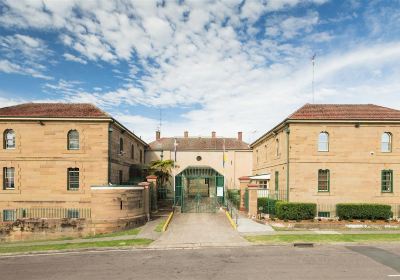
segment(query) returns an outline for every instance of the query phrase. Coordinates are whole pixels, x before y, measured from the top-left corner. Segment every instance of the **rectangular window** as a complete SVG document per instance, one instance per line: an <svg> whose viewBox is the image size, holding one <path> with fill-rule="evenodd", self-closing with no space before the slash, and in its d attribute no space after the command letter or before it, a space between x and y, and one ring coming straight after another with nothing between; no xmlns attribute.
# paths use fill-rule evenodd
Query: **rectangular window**
<svg viewBox="0 0 400 280"><path fill-rule="evenodd" d="M140 150L140 163L142 163L143 157L143 152L144 151Z"/></svg>
<svg viewBox="0 0 400 280"><path fill-rule="evenodd" d="M68 209L67 212L67 218L79 218L79 210L75 209Z"/></svg>
<svg viewBox="0 0 400 280"><path fill-rule="evenodd" d="M324 170L320 169L318 172L318 192L329 192L330 190L330 172L328 169Z"/></svg>
<svg viewBox="0 0 400 280"><path fill-rule="evenodd" d="M318 217L325 218L329 218L330 216L330 212L320 211L318 213Z"/></svg>
<svg viewBox="0 0 400 280"><path fill-rule="evenodd" d="M9 168L5 167L4 169L3 167L3 189L8 190L16 189L15 188L15 182L14 178L15 172L15 168L13 167Z"/></svg>
<svg viewBox="0 0 400 280"><path fill-rule="evenodd" d="M68 190L78 190L79 188L79 168L68 168Z"/></svg>
<svg viewBox="0 0 400 280"><path fill-rule="evenodd" d="M381 175L381 191L386 193L390 193L393 192L393 170L382 170Z"/></svg>
<svg viewBox="0 0 400 280"><path fill-rule="evenodd" d="M259 188L266 189L267 189L268 184L267 186L267 180L262 180L260 181L259 182Z"/></svg>
<svg viewBox="0 0 400 280"><path fill-rule="evenodd" d="M3 210L3 221L15 221L16 219L16 210Z"/></svg>
<svg viewBox="0 0 400 280"><path fill-rule="evenodd" d="M279 188L279 171L275 171L275 192L278 192Z"/></svg>

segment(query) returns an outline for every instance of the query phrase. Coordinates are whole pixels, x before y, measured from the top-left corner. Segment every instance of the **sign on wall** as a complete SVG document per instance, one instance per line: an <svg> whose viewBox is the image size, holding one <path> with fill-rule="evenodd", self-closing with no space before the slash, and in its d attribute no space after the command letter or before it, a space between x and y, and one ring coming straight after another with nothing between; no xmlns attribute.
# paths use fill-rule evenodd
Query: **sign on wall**
<svg viewBox="0 0 400 280"><path fill-rule="evenodd" d="M224 187L217 187L217 197L223 197L224 195Z"/></svg>

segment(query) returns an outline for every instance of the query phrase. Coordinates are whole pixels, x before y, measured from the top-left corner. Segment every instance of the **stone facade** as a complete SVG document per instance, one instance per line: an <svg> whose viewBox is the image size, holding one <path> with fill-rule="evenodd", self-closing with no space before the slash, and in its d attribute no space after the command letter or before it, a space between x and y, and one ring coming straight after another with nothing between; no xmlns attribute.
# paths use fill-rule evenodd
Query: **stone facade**
<svg viewBox="0 0 400 280"><path fill-rule="evenodd" d="M395 121L378 120L370 121L324 120L293 120L287 119L279 125L252 144L253 152L253 175L270 174L270 192L274 193L276 174L278 174L278 187L286 193L286 189L289 189L289 201L298 202L312 202L322 205L332 206L326 211L333 212L335 203L381 203L395 205L400 203L400 193L397 179L400 174L400 147L397 140L400 135L400 123ZM393 189L389 192L382 192L381 183L382 170L393 170ZM318 188L318 170L329 170L329 188L326 192ZM381 138L384 132L388 132L392 135L391 152L381 152ZM323 132L328 133L329 137L328 151L319 151L319 135ZM279 153L277 153L277 145L279 141ZM395 217L400 214L395 212Z"/></svg>
<svg viewBox="0 0 400 280"><path fill-rule="evenodd" d="M30 117L24 118L0 117L0 129L3 146L0 150L0 212L1 222L8 219L4 216L12 213L19 218L29 219L34 218L59 219L82 218L86 219L84 232L114 230L137 224L142 224L146 217L143 198L143 190L121 190L93 191L91 186L106 186L120 184L126 184L132 181L132 166L144 164L144 151L147 144L112 118L107 116L103 118L72 118ZM68 189L68 168L79 170L79 187L75 189ZM68 149L68 133L73 130L79 133L79 149ZM6 188L5 168L14 168L14 188ZM15 135L15 148L6 149L5 144L6 131L12 129ZM120 139L123 139L123 149L120 153ZM122 201L123 208L119 209ZM109 214L106 218L105 213Z"/></svg>

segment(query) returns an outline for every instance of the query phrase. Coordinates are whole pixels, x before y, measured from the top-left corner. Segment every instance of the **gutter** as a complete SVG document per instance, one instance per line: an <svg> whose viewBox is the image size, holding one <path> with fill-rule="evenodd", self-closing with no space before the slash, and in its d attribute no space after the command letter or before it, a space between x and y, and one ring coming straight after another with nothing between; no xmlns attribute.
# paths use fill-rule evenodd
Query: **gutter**
<svg viewBox="0 0 400 280"><path fill-rule="evenodd" d="M111 139L113 130L111 126L112 122L110 122L108 126L108 184L112 183L111 182Z"/></svg>
<svg viewBox="0 0 400 280"><path fill-rule="evenodd" d="M286 136L287 154L287 158L286 162L287 164L286 175L286 179L287 187L286 185L287 193L287 202L289 202L289 198L290 182L290 165L289 167L290 161L290 154L289 156L290 148L290 143L289 139L290 133L289 125L288 124L285 128Z"/></svg>

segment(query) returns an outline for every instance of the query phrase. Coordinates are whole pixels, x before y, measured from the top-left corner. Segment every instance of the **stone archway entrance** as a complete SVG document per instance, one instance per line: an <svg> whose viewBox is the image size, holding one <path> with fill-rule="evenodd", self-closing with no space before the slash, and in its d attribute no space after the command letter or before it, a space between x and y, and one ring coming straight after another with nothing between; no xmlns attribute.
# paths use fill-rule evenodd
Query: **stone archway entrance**
<svg viewBox="0 0 400 280"><path fill-rule="evenodd" d="M222 175L212 168L207 166L189 166L175 177L175 205L180 206L183 213L215 213L218 208L224 201L224 178Z"/></svg>

